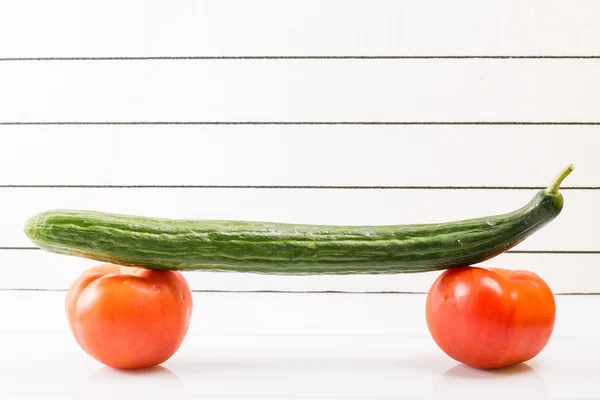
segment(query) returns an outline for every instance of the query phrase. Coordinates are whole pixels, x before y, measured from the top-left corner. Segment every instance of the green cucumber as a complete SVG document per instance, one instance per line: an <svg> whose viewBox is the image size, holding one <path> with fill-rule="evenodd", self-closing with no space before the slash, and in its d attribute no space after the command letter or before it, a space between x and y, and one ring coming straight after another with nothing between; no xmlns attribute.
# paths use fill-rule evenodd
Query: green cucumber
<svg viewBox="0 0 600 400"><path fill-rule="evenodd" d="M38 214L25 223L25 233L42 250L122 265L164 270L228 271L271 274L306 275L325 274L389 274L432 271L480 263L510 249L553 220L562 210L563 198L558 189L562 181L574 168L569 164L548 188L538 192L527 205L510 213L467 220L433 224L366 226L344 226L293 224L269 222L206 220L174 220L112 214L90 211L66 210L52 210Z"/></svg>

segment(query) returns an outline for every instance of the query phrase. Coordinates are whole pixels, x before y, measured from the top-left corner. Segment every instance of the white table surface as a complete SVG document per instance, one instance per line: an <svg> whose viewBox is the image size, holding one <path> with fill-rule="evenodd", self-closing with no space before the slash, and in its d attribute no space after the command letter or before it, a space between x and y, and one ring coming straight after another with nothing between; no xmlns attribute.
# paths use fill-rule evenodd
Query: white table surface
<svg viewBox="0 0 600 400"><path fill-rule="evenodd" d="M0 299L0 399L211 399L548 399L600 399L600 325L598 319L600 296L557 296L557 322L551 342L540 355L526 364L499 372L483 372L466 367L450 359L439 350L428 334L424 318L424 295L407 294L271 293L194 293L195 309L190 330L180 350L162 366L141 372L124 372L105 367L89 357L77 346L67 328L63 305L65 292L1 291Z"/></svg>

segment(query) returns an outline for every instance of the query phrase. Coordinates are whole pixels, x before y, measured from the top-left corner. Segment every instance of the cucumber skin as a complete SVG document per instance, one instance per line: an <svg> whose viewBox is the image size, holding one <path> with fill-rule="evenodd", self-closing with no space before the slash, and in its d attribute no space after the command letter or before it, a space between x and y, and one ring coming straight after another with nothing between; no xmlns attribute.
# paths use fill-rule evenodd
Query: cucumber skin
<svg viewBox="0 0 600 400"><path fill-rule="evenodd" d="M192 270L241 272L283 275L300 275L391 274L432 271L475 264L487 260L513 247L554 219L562 211L563 199L561 193L542 190L525 206L510 213L480 218L436 224L368 226L309 225L242 221L172 220L73 210L52 210L38 214L25 223L25 233L42 250L122 265L161 270Z"/></svg>

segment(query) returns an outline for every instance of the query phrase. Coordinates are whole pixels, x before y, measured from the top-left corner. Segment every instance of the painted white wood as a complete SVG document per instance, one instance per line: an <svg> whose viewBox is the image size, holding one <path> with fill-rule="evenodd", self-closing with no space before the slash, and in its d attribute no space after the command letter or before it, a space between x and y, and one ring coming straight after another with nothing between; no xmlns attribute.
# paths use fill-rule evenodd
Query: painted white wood
<svg viewBox="0 0 600 400"><path fill-rule="evenodd" d="M394 275L314 276L280 276L253 274L204 272L182 272L194 291L329 291L352 292L413 292L426 293L440 272ZM14 250L0 251L0 263L3 275L0 281L0 289L35 289L66 290L75 279L86 269L98 264L96 261L53 254L40 251ZM517 254L507 253L478 265L484 267L495 267L533 271L542 277L555 293L600 293L598 281L598 265L600 261L600 254Z"/></svg>
<svg viewBox="0 0 600 400"><path fill-rule="evenodd" d="M597 72L600 67L600 59L586 60L477 60L194 60L95 62L0 62L0 97L1 121L297 121L598 121L599 97L591 94L600 92L600 82Z"/></svg>
<svg viewBox="0 0 600 400"><path fill-rule="evenodd" d="M217 185L432 186L524 186L544 187L565 166L572 162L576 170L564 181L565 186L600 186L600 159L592 149L600 148L600 126L229 126L187 126L0 126L0 172L0 185L20 184L39 185Z"/></svg>
<svg viewBox="0 0 600 400"><path fill-rule="evenodd" d="M0 3L0 162L0 247L31 246L21 229L26 218L49 208L84 208L123 213L180 218L243 219L306 223L377 224L444 221L509 211L527 202L535 190L455 190L423 189L428 186L543 187L569 162L577 167L565 184L565 208L561 217L519 246L519 250L598 251L599 164L596 151L600 143L600 87L598 58L450 59L435 56L598 56L600 2L592 1L505 1L501 4L462 0L451 3L407 1L350 2L339 0L309 1L181 1L174 4L156 1L104 2L26 0ZM197 273L189 277L198 290L292 290L425 291L432 274L405 277L287 278ZM0 250L4 272L1 288L64 288L89 262L26 250ZM600 292L600 276L595 266L598 255L505 254L494 260L508 267L529 268L544 275L557 292ZM224 121L228 122L576 122L590 125L134 125L15 126L1 123L45 122ZM205 189L19 188L12 185L397 186L404 189ZM221 57L267 56L423 56L427 59L228 59L29 61L7 59L46 57Z"/></svg>
<svg viewBox="0 0 600 400"><path fill-rule="evenodd" d="M483 2L475 0L435 1L388 0L368 1L322 0L295 1L277 0L219 0L163 2L156 0L106 1L62 0L49 2L42 0L23 0L0 2L0 57L196 56L367 55L580 55L597 54L600 29L596 21L600 11L600 4L594 0L572 1L550 0L505 0L501 2Z"/></svg>
<svg viewBox="0 0 600 400"><path fill-rule="evenodd" d="M24 221L41 211L54 208L89 209L120 213L174 218L233 219L303 223L317 223L361 225L432 222L462 219L511 211L528 202L536 190L350 190L328 189L160 189L5 188L1 190L3 203L6 210L0 235L2 246L26 247L33 245L23 232ZM383 291L426 291L435 274L388 277L354 277L286 278L237 274L194 274L188 274L195 288L214 290L330 290ZM597 251L598 229L596 207L600 191L564 190L565 208L558 218L515 248L519 250L549 251ZM532 269L550 281L557 292L599 292L600 287L596 265L600 255L509 254L490 260L489 264L511 268ZM0 251L0 258L7 267L1 285L5 288L65 288L91 262L35 251Z"/></svg>

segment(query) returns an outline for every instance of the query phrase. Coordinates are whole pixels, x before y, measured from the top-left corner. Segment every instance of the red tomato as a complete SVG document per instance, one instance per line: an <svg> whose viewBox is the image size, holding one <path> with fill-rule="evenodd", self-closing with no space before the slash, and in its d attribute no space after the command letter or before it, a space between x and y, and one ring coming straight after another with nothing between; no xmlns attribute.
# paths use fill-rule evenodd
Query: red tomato
<svg viewBox="0 0 600 400"><path fill-rule="evenodd" d="M84 351L99 361L111 367L126 369L155 366L169 359L179 348L187 332L192 312L192 298L190 288L182 275L175 271L158 271L108 264L104 264L92 268L85 272L70 286L66 299L66 310L69 326L77 342Z"/></svg>
<svg viewBox="0 0 600 400"><path fill-rule="evenodd" d="M553 294L547 284L535 273L524 271L514 271L492 268L463 267L444 271L433 284L428 294L426 304L426 317L429 330L435 342L447 355L458 361L476 368L499 368L523 362L535 357L547 344L553 331L555 319L555 303Z"/></svg>

